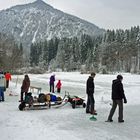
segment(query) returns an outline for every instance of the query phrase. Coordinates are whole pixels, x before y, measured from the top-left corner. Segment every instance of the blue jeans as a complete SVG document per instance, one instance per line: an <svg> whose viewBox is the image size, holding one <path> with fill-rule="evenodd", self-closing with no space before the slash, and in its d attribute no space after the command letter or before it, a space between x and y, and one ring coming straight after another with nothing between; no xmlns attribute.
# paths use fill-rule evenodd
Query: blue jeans
<svg viewBox="0 0 140 140"><path fill-rule="evenodd" d="M0 101L4 101L4 87L0 87Z"/></svg>

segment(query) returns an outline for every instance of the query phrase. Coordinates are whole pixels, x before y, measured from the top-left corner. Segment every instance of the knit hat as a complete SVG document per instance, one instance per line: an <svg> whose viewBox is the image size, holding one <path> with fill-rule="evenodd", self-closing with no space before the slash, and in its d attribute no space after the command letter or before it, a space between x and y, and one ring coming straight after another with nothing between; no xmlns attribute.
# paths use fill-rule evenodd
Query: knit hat
<svg viewBox="0 0 140 140"><path fill-rule="evenodd" d="M120 80L124 79L123 78L123 76L121 75L117 75L117 79Z"/></svg>

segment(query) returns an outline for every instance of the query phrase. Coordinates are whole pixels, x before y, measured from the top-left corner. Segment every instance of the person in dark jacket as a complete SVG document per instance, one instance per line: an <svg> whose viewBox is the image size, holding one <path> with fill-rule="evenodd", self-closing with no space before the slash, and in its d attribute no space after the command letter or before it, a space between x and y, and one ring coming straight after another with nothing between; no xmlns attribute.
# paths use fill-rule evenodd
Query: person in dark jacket
<svg viewBox="0 0 140 140"><path fill-rule="evenodd" d="M113 103L112 107L110 111L110 113L108 117L108 120L106 121L111 122L113 121L112 118L116 109L116 108L118 104L119 109L119 113L118 122L124 122L123 117L123 102L126 103L127 103L127 100L125 96L122 82L123 78L122 75L118 75L117 78L118 79L113 80L112 85L112 99Z"/></svg>
<svg viewBox="0 0 140 140"><path fill-rule="evenodd" d="M86 113L90 113L94 115L98 114L95 112L94 106L95 102L94 97L94 90L95 86L94 85L94 78L96 74L93 72L92 71L91 76L89 76L88 80L87 78L86 86L87 100Z"/></svg>
<svg viewBox="0 0 140 140"><path fill-rule="evenodd" d="M50 92L54 93L54 85L55 79L55 75L52 75L50 78L50 83L49 81L50 87Z"/></svg>
<svg viewBox="0 0 140 140"><path fill-rule="evenodd" d="M22 83L21 90L21 103L23 100L23 95L25 92L25 97L27 95L30 85L30 80L28 75L25 75L24 79Z"/></svg>

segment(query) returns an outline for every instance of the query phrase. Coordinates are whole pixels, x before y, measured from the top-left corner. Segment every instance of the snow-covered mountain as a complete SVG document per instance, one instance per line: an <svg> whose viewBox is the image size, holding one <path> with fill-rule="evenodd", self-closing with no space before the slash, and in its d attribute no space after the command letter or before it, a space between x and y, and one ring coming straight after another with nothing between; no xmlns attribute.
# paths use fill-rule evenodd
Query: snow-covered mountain
<svg viewBox="0 0 140 140"><path fill-rule="evenodd" d="M93 35L103 34L104 30L99 28L95 25L79 18L65 13L56 9L55 9L41 0L40 0L35 1L35 2L23 5L18 5L5 10L0 11L0 32L9 33L7 34L12 34L18 42L22 42L24 46L28 47L32 43L36 41L38 41L46 39L50 39L54 37L60 37L58 38L67 37L80 36L85 33L86 34Z"/></svg>

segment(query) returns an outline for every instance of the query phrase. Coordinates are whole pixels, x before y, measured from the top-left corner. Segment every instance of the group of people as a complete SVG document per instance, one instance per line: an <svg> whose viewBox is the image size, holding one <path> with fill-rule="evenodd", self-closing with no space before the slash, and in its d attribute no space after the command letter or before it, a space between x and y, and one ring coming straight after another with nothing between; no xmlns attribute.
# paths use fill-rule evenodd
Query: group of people
<svg viewBox="0 0 140 140"><path fill-rule="evenodd" d="M9 88L9 81L11 80L11 76L10 72L7 71L7 72L0 71L0 102L3 101L4 103L5 98L4 97L4 93L6 90L6 88Z"/></svg>
<svg viewBox="0 0 140 140"><path fill-rule="evenodd" d="M28 75L26 74L24 77L21 88L21 92L20 101L21 103L23 101L23 97L27 95L30 85L30 79ZM55 74L51 75L49 83L50 87L50 92L54 93L54 89L55 83L54 85L55 81L55 75L53 75ZM57 85L56 83L57 93L60 93L62 85L61 80L58 80Z"/></svg>
<svg viewBox="0 0 140 140"><path fill-rule="evenodd" d="M123 78L123 76L118 74L116 79L112 81L112 99L113 103L108 117L107 122L113 122L113 120L112 118L116 109L116 108L118 104L119 109L118 120L118 122L124 122L123 117L123 103L127 103L127 100L125 96L122 82ZM86 113L89 113L93 115L97 115L97 113L95 109L94 88L95 90L94 79L96 75L93 71L87 80L86 84L87 102L86 109ZM25 92L25 97L28 92L30 85L30 79L28 75L25 75L24 79L22 83L21 90L21 101L23 101L23 95ZM54 93L55 81L55 74L51 75L49 83L50 87L50 92ZM59 79L56 85L57 91L59 93L60 93L62 84L60 80ZM0 75L0 82L2 77L3 78L5 77ZM1 91L1 87L0 89Z"/></svg>
<svg viewBox="0 0 140 140"><path fill-rule="evenodd" d="M116 108L118 104L119 110L118 122L124 122L123 117L123 103L127 103L127 100L125 96L122 82L123 78L123 76L118 74L116 79L112 81L112 99L113 103L108 117L107 122L113 122L113 120L112 118L116 109ZM97 115L97 113L95 109L94 88L95 90L94 79L96 75L93 71L87 80L86 85L87 100L86 113L89 113L93 115ZM0 101L4 101L4 90L5 92L7 87L8 89L9 85L9 80L11 80L11 76L10 72L5 72L0 71ZM22 83L21 90L21 95L20 100L22 103L24 94L25 92L25 97L28 92L30 85L30 79L28 75L26 74ZM50 87L50 92L54 93L55 83L55 74L51 75L49 83ZM57 85L56 83L57 93L60 93L62 84L60 79L59 81L58 79Z"/></svg>
<svg viewBox="0 0 140 140"><path fill-rule="evenodd" d="M121 123L124 122L123 117L123 103L127 103L127 100L125 96L122 82L123 78L123 76L118 74L116 79L112 81L112 100L113 102L112 107L109 114L108 118L106 122L113 122L113 119L112 119L117 106L117 104L119 108L118 121L119 122ZM96 74L93 71L87 80L86 86L87 100L86 113L91 113L93 115L97 115L95 108L94 91L95 86L94 85L94 79Z"/></svg>
<svg viewBox="0 0 140 140"><path fill-rule="evenodd" d="M49 83L50 87L50 92L54 93L55 91L54 90L55 86L54 82L55 84L55 74L51 75ZM62 80L58 80L57 85L56 83L57 93L60 93L61 91L62 84L61 81Z"/></svg>
<svg viewBox="0 0 140 140"><path fill-rule="evenodd" d="M8 72L4 72L0 71L0 102L5 100L4 95L5 90L6 92L6 88L9 88L9 81L12 79L11 76L10 72L6 71ZM28 75L26 74L24 77L23 81L22 82L21 91L20 98L20 102L22 102L24 97L28 93L30 85L30 79ZM50 78L49 84L50 86L50 92L54 93L54 89L55 75L52 75ZM60 79L59 81L58 79L57 85L56 83L57 93L60 93L61 91L62 84Z"/></svg>

